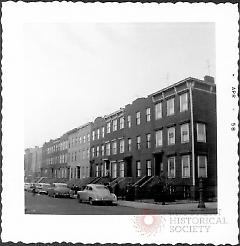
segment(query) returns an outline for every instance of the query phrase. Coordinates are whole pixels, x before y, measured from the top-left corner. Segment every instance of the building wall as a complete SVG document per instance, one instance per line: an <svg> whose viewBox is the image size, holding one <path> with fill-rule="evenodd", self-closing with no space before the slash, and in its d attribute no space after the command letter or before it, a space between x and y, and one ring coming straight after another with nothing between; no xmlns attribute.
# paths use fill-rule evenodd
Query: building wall
<svg viewBox="0 0 240 246"><path fill-rule="evenodd" d="M69 178L72 179L77 178L75 179L85 178L90 176L90 166L89 159L90 143L91 123L89 123L85 125L75 129L71 131L68 135L69 148L68 151L68 165L70 169L69 174Z"/></svg>

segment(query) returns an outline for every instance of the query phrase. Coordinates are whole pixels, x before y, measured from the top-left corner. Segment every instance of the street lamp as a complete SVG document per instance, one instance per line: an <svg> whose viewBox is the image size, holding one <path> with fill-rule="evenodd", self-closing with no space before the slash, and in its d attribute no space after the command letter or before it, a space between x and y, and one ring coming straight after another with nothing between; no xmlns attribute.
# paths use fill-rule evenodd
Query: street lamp
<svg viewBox="0 0 240 246"><path fill-rule="evenodd" d="M204 191L203 186L203 178L202 175L199 179L199 201L198 208L206 208L205 205L203 198L203 189Z"/></svg>

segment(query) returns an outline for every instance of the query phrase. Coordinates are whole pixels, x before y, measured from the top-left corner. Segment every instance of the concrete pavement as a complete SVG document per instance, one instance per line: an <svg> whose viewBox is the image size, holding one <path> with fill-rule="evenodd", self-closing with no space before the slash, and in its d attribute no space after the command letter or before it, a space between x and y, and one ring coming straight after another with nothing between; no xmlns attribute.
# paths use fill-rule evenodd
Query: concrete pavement
<svg viewBox="0 0 240 246"><path fill-rule="evenodd" d="M118 205L147 210L152 210L157 211L161 210L162 211L169 211L170 213L174 212L179 213L177 212L184 213L182 212L189 213L194 213L192 212L199 213L217 213L217 203L215 202L206 202L205 204L206 208L204 209L199 209L198 206L198 202L191 202L177 203L166 203L166 205L162 205L161 203L153 203L138 201L132 201L118 200Z"/></svg>

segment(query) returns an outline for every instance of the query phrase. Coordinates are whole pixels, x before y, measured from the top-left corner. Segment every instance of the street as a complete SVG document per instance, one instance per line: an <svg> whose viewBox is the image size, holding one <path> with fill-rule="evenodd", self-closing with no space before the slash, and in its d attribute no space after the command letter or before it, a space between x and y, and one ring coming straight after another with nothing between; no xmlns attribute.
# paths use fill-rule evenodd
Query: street
<svg viewBox="0 0 240 246"><path fill-rule="evenodd" d="M208 204L208 208L204 209L198 209L196 203L169 205L162 206L160 205L149 204L147 208L141 207L144 203L137 203L133 206L125 206L123 205L130 202L122 201L120 200L118 205L108 206L99 204L91 206L87 203L79 203L77 199L61 198L53 198L46 195L33 194L29 192L25 192L25 214L44 214L67 215L131 215L154 214L217 214L217 207L213 204ZM140 207L133 207L138 206ZM131 203L134 204L134 202Z"/></svg>
<svg viewBox="0 0 240 246"><path fill-rule="evenodd" d="M138 209L129 207L119 206L94 205L92 206L86 203L79 203L77 199L61 198L53 198L46 195L42 195L34 194L29 192L25 192L25 202L26 214L47 214L70 215L129 215L142 214L142 209Z"/></svg>

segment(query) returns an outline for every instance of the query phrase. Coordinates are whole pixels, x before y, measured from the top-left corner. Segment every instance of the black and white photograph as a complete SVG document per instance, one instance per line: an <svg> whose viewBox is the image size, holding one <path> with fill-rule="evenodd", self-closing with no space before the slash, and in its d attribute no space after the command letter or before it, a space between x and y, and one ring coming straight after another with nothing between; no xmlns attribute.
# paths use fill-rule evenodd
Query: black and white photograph
<svg viewBox="0 0 240 246"><path fill-rule="evenodd" d="M30 242L37 240L43 242L63 241L80 242L122 242L126 241L113 236L123 227L134 236L125 242L158 242L160 236L164 243L214 243L213 239L224 244L223 238L215 239L219 232L233 228L226 243L234 242L237 226L228 213L237 214L237 161L237 122L237 63L225 56L232 82L225 81L221 73L224 69L219 50L220 17L222 12L235 13L237 9L234 5L225 8L202 7L198 17L191 19L190 10L182 5L188 19L175 18L174 14L180 6L167 8L159 6L159 14L168 10L172 19L156 17L155 9L130 4L128 11L132 14L136 11L140 17L130 18L125 16L124 5L79 5L75 8L69 3L59 3L27 7L23 2L22 5L5 5L3 13L3 45L3 96L6 105L11 102L6 95L13 95L15 108L9 105L7 115L3 103L3 116L12 132L4 143L4 132L9 133L3 126L3 151L10 159L3 157L3 165L11 165L19 168L3 172L3 188L5 178L12 195L5 193L8 204L17 197L16 205L26 225L33 227ZM66 240L62 226L75 228L67 235L69 239L76 229L83 232L89 228L97 235L95 240L86 232L83 239L75 234L74 238ZM54 227L52 235L43 239L36 233L43 223L46 231ZM111 220L110 239L104 238L100 228L108 228ZM233 47L238 47L234 28L229 38L233 40ZM17 70L4 70L12 59ZM215 18L203 18L205 11L215 14ZM234 16L228 16L226 27L235 21ZM231 148L233 154L229 161L226 155ZM226 210L229 204L232 200L233 211ZM15 85L19 77L22 85ZM183 234L183 242L176 238ZM224 83L229 83L228 89L224 89ZM14 110L14 123L10 116ZM16 161L9 161L15 154ZM14 17L14 13L20 13L19 17ZM8 79L13 82L5 86ZM22 23L15 24L18 18ZM10 48L4 51L7 43ZM191 10L196 11L193 5ZM18 131L20 136L14 134Z"/></svg>

